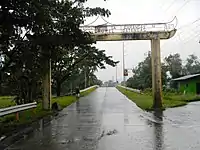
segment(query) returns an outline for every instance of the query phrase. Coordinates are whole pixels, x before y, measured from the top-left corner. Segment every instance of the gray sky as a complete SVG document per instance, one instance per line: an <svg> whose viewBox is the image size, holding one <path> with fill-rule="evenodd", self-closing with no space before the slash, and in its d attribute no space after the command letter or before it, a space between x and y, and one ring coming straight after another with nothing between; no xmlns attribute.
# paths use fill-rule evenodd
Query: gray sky
<svg viewBox="0 0 200 150"><path fill-rule="evenodd" d="M110 17L105 19L109 22L113 24L123 24L146 23L167 22L172 20L176 15L178 19L178 24L177 28L180 28L174 37L170 39L165 41L161 41L161 54L162 58L171 54L179 52L184 61L189 54L194 54L200 57L200 46L199 42L200 32L200 19L194 23L193 22L199 18L200 18L197 12L200 7L200 0L122 0L108 0L105 2L102 0L88 0L87 5L91 7L101 7L109 9L112 13ZM125 64L126 68L132 68L145 58L145 54L150 50L150 41L125 41ZM96 47L100 49L105 49L107 55L112 55L114 60L119 60L120 62L118 65L118 80L122 80L122 42L97 42ZM97 77L103 81L109 80L116 76L116 68L108 66L107 69L100 70L96 73ZM96 25L106 23L100 18L92 25ZM94 18L88 18L85 24L87 24L95 20L95 16Z"/></svg>

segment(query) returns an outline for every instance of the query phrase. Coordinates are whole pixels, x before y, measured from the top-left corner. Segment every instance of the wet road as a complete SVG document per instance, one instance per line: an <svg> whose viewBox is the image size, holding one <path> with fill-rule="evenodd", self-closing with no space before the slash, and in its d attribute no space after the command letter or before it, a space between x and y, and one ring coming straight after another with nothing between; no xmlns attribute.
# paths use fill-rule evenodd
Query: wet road
<svg viewBox="0 0 200 150"><path fill-rule="evenodd" d="M24 138L10 146L8 149L17 150L187 150L189 149L200 150L200 137L199 139L200 131L200 103L198 102L190 104L184 107L169 109L161 113L152 114L150 113L144 112L140 109L132 102L114 88L98 88L95 92L83 98L78 102L65 109L56 117L51 120L48 124L41 120L39 125L34 132L24 137Z"/></svg>

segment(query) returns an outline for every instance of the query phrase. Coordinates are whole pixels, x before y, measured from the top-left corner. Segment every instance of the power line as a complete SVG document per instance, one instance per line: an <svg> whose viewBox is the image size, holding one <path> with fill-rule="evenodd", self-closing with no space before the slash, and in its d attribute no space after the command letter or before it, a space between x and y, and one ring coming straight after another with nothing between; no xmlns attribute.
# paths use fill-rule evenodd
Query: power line
<svg viewBox="0 0 200 150"><path fill-rule="evenodd" d="M177 15L186 5L187 4L192 0L185 0L184 4L176 11L177 12L173 14L176 14L173 16L177 16ZM169 6L165 11L165 12L171 8L176 1L177 0L173 0L171 4Z"/></svg>
<svg viewBox="0 0 200 150"><path fill-rule="evenodd" d="M161 5L161 9L166 3L166 1L164 1Z"/></svg>
<svg viewBox="0 0 200 150"><path fill-rule="evenodd" d="M196 23L196 22L200 21L200 18L196 19L196 20L192 22L182 26L177 29L179 30L186 27Z"/></svg>
<svg viewBox="0 0 200 150"><path fill-rule="evenodd" d="M191 33L192 33L192 30L194 34L195 33L198 32L194 29L198 29L196 28L200 26L200 24L197 25L191 29L190 29L189 33ZM178 33L179 37L184 31L181 31L183 32ZM199 20L200 20L200 19L199 18ZM180 28L179 27L179 29L180 29ZM188 33L187 32L187 34L188 34ZM191 35L192 34L190 34L190 35Z"/></svg>
<svg viewBox="0 0 200 150"><path fill-rule="evenodd" d="M188 30L183 30L181 31L181 29L179 30L180 32L177 33L176 35L180 36L186 32L187 32L187 35L191 35L192 33L196 33L197 31L196 29L200 29L198 28L200 26L200 24L195 26L195 27L189 28L189 31ZM190 34L191 33L191 34Z"/></svg>
<svg viewBox="0 0 200 150"><path fill-rule="evenodd" d="M198 37L199 35L200 37L200 33L195 34L192 38L190 38L183 43L184 44L185 44L194 39Z"/></svg>
<svg viewBox="0 0 200 150"><path fill-rule="evenodd" d="M180 37L180 35L178 35L179 39L178 43L179 42L182 42L182 44L185 44L194 39L198 36L200 35L199 31L195 31L199 33L193 34L189 34L191 35L187 37L182 40ZM170 43L165 43L161 45L161 49L166 45Z"/></svg>
<svg viewBox="0 0 200 150"><path fill-rule="evenodd" d="M177 0L173 0L173 2L169 5L165 11L165 12L169 10L173 5L176 1Z"/></svg>
<svg viewBox="0 0 200 150"><path fill-rule="evenodd" d="M186 44L192 40L193 40L199 36L200 36L200 31L196 31L196 34L190 34L190 36L185 38L186 39L181 40L180 38L179 41L179 42L183 42L180 44ZM165 45L169 43L164 43L161 47L161 48Z"/></svg>
<svg viewBox="0 0 200 150"><path fill-rule="evenodd" d="M200 21L200 18L199 18L195 20L190 23L189 23L178 28L178 30L180 30L187 27L192 25ZM185 41L189 41L186 39L188 39L192 40L189 38L185 38L183 41L180 37L180 36L183 31L179 33L178 32L176 38L178 35L179 41L185 42ZM191 29L194 30L195 27L195 29L200 26L200 24ZM165 43L161 45L161 48L164 48L162 47L168 43ZM194 32L196 32L195 30ZM190 30L190 32L191 32L191 31ZM191 35L191 34L190 33L190 35ZM196 37L196 34L195 35ZM198 35L197 34L197 36L198 36ZM193 36L192 35L192 37L193 37ZM186 42L186 43L187 43L188 42Z"/></svg>
<svg viewBox="0 0 200 150"><path fill-rule="evenodd" d="M188 4L191 0L186 0L184 4L177 10L176 15Z"/></svg>
<svg viewBox="0 0 200 150"><path fill-rule="evenodd" d="M105 19L104 20L103 16L100 17L108 24L113 25L115 25L109 22Z"/></svg>
<svg viewBox="0 0 200 150"><path fill-rule="evenodd" d="M91 25L96 22L99 18L99 16L97 16L95 20L88 24L87 24L83 26L87 26Z"/></svg>

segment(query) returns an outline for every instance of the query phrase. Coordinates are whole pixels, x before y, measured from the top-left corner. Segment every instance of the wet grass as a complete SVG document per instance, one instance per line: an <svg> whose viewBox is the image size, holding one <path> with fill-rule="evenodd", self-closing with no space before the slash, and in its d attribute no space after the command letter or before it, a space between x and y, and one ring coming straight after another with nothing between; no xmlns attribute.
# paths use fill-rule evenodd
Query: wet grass
<svg viewBox="0 0 200 150"><path fill-rule="evenodd" d="M0 108L8 107L11 106L15 105L15 101L14 103L13 98L12 96L1 96L0 99Z"/></svg>
<svg viewBox="0 0 200 150"><path fill-rule="evenodd" d="M19 113L19 116L20 120L18 121L17 122L15 114L8 115L3 117L0 117L0 135L12 133L12 131L15 131L29 125L33 122L46 116L51 115L54 113L51 111L46 111L42 109L42 104L40 103L38 103L37 108L29 110L24 111ZM52 98L52 103L56 102L63 108L64 108L70 105L76 101L77 100L75 96L63 96L65 97L60 97ZM13 102L11 97L0 97L0 104L1 108L6 107L13 105L15 105L15 103ZM81 95L82 97L87 95L94 91L97 88L93 88L81 93Z"/></svg>
<svg viewBox="0 0 200 150"><path fill-rule="evenodd" d="M63 108L68 106L75 102L77 100L75 96L65 96L63 97L56 97L52 99L52 103L55 102L56 102ZM82 97L86 96L92 92L97 88L95 87L93 88L92 88L80 93L81 98Z"/></svg>
<svg viewBox="0 0 200 150"><path fill-rule="evenodd" d="M63 108L67 107L68 106L76 101L76 97L74 96L65 96L63 97L56 97L52 99L52 103L56 102Z"/></svg>
<svg viewBox="0 0 200 150"><path fill-rule="evenodd" d="M85 96L89 94L95 90L97 88L95 87L90 89L89 89L81 93L81 96Z"/></svg>
<svg viewBox="0 0 200 150"><path fill-rule="evenodd" d="M183 106L187 104L189 102L196 101L200 100L200 96L192 95L176 95L172 93L164 93L163 100L163 108L161 109L176 107ZM153 97L150 95L145 94L141 94L135 93L129 90L127 90L121 87L117 87L118 90L125 95L131 100L136 103L136 105L142 109L147 110L153 110L152 105L153 107Z"/></svg>
<svg viewBox="0 0 200 150"><path fill-rule="evenodd" d="M11 114L0 118L0 135L3 134L8 134L8 135L13 131L15 131L19 129L29 125L33 122L45 116L53 114L51 113L53 112L49 111L42 110L42 106L40 102L37 107L37 108L29 110L24 111L19 113L19 116L20 120L18 121L17 122L15 114Z"/></svg>

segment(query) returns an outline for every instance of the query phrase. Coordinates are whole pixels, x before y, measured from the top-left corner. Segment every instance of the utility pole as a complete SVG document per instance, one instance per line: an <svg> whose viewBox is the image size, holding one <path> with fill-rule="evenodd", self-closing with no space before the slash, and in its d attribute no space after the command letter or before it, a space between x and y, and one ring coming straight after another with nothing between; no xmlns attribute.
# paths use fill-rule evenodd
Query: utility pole
<svg viewBox="0 0 200 150"><path fill-rule="evenodd" d="M87 88L87 80L86 71L86 67L85 69L85 73L84 71L85 75L85 88Z"/></svg>
<svg viewBox="0 0 200 150"><path fill-rule="evenodd" d="M116 84L117 82L117 64L116 66Z"/></svg>
<svg viewBox="0 0 200 150"><path fill-rule="evenodd" d="M73 90L72 81L71 84L71 96L73 94Z"/></svg>
<svg viewBox="0 0 200 150"><path fill-rule="evenodd" d="M124 74L125 66L124 53L124 41L123 43L123 52L122 50L123 55L122 53L123 59L123 77L124 87L125 85L125 75Z"/></svg>
<svg viewBox="0 0 200 150"><path fill-rule="evenodd" d="M91 80L89 75L88 79L88 83L89 81L88 85L90 88L90 81L91 83L90 79Z"/></svg>

